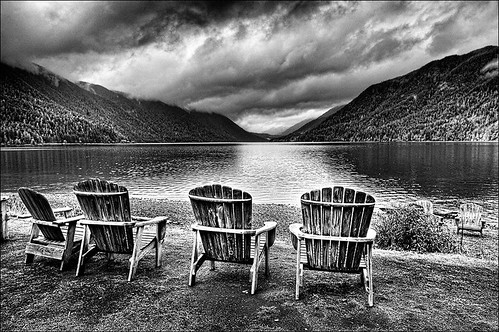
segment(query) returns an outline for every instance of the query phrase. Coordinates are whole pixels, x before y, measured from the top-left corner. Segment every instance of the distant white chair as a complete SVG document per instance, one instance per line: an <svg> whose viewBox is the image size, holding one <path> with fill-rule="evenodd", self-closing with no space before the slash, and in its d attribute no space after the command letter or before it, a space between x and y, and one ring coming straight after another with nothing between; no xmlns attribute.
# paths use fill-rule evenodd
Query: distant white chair
<svg viewBox="0 0 499 332"><path fill-rule="evenodd" d="M483 207L474 203L465 203L460 205L459 216L456 220L457 232L458 234L460 229L462 237L464 230L471 231L480 232L481 236L483 236L483 229L485 228L486 222L481 219Z"/></svg>
<svg viewBox="0 0 499 332"><path fill-rule="evenodd" d="M433 207L433 203L431 201L427 200L419 200L413 203L415 204L422 207L425 214L430 214L430 215L434 213Z"/></svg>

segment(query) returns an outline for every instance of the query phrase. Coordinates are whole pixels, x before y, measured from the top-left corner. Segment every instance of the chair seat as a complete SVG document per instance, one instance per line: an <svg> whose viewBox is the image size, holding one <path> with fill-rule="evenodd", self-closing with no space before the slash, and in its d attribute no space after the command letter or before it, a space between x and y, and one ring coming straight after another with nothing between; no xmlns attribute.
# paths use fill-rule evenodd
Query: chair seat
<svg viewBox="0 0 499 332"><path fill-rule="evenodd" d="M65 247L66 240L62 240L60 241L48 239L43 236L44 235L39 235L39 236L33 239L32 242L38 244L57 246ZM74 239L73 241L74 245L78 244L82 241L84 229L84 227L80 225L77 225L75 229ZM60 226L62 232L63 232L64 236L66 236L68 228L67 226Z"/></svg>
<svg viewBox="0 0 499 332"><path fill-rule="evenodd" d="M460 229L472 231L481 231L482 229L482 227L481 226L469 225L458 225L457 228Z"/></svg>
<svg viewBox="0 0 499 332"><path fill-rule="evenodd" d="M300 262L305 267L309 269L314 269L310 267L308 263L308 259L306 250L306 246L305 241L302 241L301 243ZM366 262L364 257L362 257L360 261L359 267L359 271L364 268L366 268ZM352 271L348 271L339 269L337 271L336 269L333 271L344 272L350 272Z"/></svg>
<svg viewBox="0 0 499 332"><path fill-rule="evenodd" d="M84 228L84 226L77 224L76 228L75 229L75 233L74 237L75 241L80 240L83 238ZM61 226L61 229L64 235L66 235L68 227L66 226Z"/></svg>
<svg viewBox="0 0 499 332"><path fill-rule="evenodd" d="M239 263L247 264L251 264L253 263L253 259L255 255L255 243L254 238L252 238L250 252L250 257L251 259L245 262L243 261L236 262ZM265 247L265 241L260 241L259 248L260 253ZM231 262L230 260L226 260L227 262ZM145 237L145 232L144 235ZM232 261L235 262L237 261Z"/></svg>
<svg viewBox="0 0 499 332"><path fill-rule="evenodd" d="M142 238L142 243L141 250L143 249L156 238L156 232L152 231L144 231Z"/></svg>
<svg viewBox="0 0 499 332"><path fill-rule="evenodd" d="M47 245L59 246L64 247L66 242L65 240L63 241L51 240L47 239L43 236L39 236L30 241L33 243ZM74 242L76 242L81 241L81 237L79 240L75 239Z"/></svg>
<svg viewBox="0 0 499 332"><path fill-rule="evenodd" d="M250 257L253 258L254 258L255 250L255 241L251 241L251 250ZM259 249L260 253L265 247L265 241L260 241Z"/></svg>

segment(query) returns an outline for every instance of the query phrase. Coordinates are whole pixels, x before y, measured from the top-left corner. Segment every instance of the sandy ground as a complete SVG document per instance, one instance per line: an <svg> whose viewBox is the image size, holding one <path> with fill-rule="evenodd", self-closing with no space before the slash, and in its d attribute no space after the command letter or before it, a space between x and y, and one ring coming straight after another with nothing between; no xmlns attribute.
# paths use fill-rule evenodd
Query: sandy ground
<svg viewBox="0 0 499 332"><path fill-rule="evenodd" d="M154 269L154 255L148 255L141 261L134 282L127 283L127 257L117 257L115 261L108 262L104 255L97 255L89 262L84 276L76 278L74 259L67 271L59 272L57 261L37 257L32 265L24 265L24 250L30 227L29 221L11 217L9 224L11 231L9 240L1 243L1 329L6 331L29 330L73 330L77 331L98 330L194 330L198 331L233 330L316 331L333 330L476 330L497 331L498 261L498 241L497 230L487 229L483 238L475 235L465 235L462 254L424 254L375 249L373 255L373 263L375 290L375 307L367 308L367 295L359 283L358 276L312 271L306 271L300 301L294 300L295 253L289 240L288 224L301 221L300 209L294 206L270 204L253 205L254 226L267 221L276 221L278 225L276 244L271 248L270 263L271 275L268 280L260 270L257 293L250 296L249 265L218 263L215 272L204 266L200 269L195 287L187 286L193 235L189 228L194 219L189 202L131 198L132 214L146 216L168 215L170 219L163 254L163 267ZM62 195L46 195L54 206L70 205L78 212L78 205L74 197ZM12 209L20 209L14 201Z"/></svg>

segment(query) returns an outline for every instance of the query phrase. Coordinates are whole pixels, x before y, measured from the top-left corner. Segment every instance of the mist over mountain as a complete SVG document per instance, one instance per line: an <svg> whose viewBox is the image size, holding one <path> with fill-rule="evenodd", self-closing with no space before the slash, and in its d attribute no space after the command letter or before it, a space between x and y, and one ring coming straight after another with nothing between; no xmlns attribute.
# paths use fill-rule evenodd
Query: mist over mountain
<svg viewBox="0 0 499 332"><path fill-rule="evenodd" d="M316 119L295 125L286 131L284 136L248 133L224 115L190 110L158 101L139 99L87 82L74 83L37 65L28 70L1 64L2 97L0 107L1 127L0 144L5 145L56 143L178 142L246 142L269 141L429 141L433 140L450 141L489 141L498 139L498 46L488 46L463 55L455 55L431 62L424 66L405 75L370 86L348 104L334 107Z"/></svg>
<svg viewBox="0 0 499 332"><path fill-rule="evenodd" d="M2 63L1 68L2 99L1 104L1 130L0 143L10 145L52 143L101 143L134 142L240 142L264 141L264 139L248 132L223 115L186 110L176 106L166 104L162 102L132 98L120 92L111 91L104 87L85 82L73 83L52 73L41 66L35 65L29 70L12 67Z"/></svg>
<svg viewBox="0 0 499 332"><path fill-rule="evenodd" d="M286 136L274 139L278 141L428 141L436 140L449 141L489 141L498 139L498 46L488 46L463 55L455 55L431 62L420 68L405 75L370 86L357 97L318 125L306 130L300 129Z"/></svg>
<svg viewBox="0 0 499 332"><path fill-rule="evenodd" d="M282 133L281 136L285 136L292 133L296 134L303 133L309 130L318 126L329 117L339 111L344 105L339 105L330 109L317 118L309 120L303 121L289 128Z"/></svg>

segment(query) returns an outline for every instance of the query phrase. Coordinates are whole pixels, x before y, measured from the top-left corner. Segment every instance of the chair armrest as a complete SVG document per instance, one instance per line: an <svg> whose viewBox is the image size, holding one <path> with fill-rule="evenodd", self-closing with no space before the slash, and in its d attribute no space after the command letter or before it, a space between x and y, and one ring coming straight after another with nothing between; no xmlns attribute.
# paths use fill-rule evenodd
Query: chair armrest
<svg viewBox="0 0 499 332"><path fill-rule="evenodd" d="M71 211L74 209L70 207L60 207L62 208L57 208L52 210L54 214L58 213L62 213ZM32 217L30 213L26 213L24 214L20 214L16 216L17 218L26 219Z"/></svg>
<svg viewBox="0 0 499 332"><path fill-rule="evenodd" d="M368 232L365 238L369 240L370 240L374 241L376 237L376 231L374 229L370 228L369 227Z"/></svg>
<svg viewBox="0 0 499 332"><path fill-rule="evenodd" d="M320 235L310 234L304 233L300 230L304 225L297 223L289 225L289 229L292 235L293 235L300 240L304 238L320 240L344 241L359 242L370 242L375 240L376 235L376 231L369 227L368 232L365 237L344 237L340 236Z"/></svg>
<svg viewBox="0 0 499 332"><path fill-rule="evenodd" d="M253 235L257 232L256 231L252 229L235 229L223 228L206 226L200 225L197 223L191 225L192 230L204 231L218 233L228 233L246 235Z"/></svg>
<svg viewBox="0 0 499 332"><path fill-rule="evenodd" d="M303 224L298 223L294 223L294 224L289 225L289 230L291 234L292 234L299 239L301 239L304 237L305 233L301 232L301 228L303 227Z"/></svg>
<svg viewBox="0 0 499 332"><path fill-rule="evenodd" d="M135 223L135 227L142 227L148 225L158 224L163 222L167 222L169 220L168 217L164 216L159 216L151 219L147 219L144 221L139 222ZM141 218L140 216L139 218Z"/></svg>
<svg viewBox="0 0 499 332"><path fill-rule="evenodd" d="M256 230L255 235L256 236L257 236L263 233L268 232L276 228L277 224L276 222L264 222L264 226Z"/></svg>
<svg viewBox="0 0 499 332"><path fill-rule="evenodd" d="M79 215L81 216L77 216L69 218L57 220L53 221L54 224L62 225L81 220L85 218L83 215Z"/></svg>
<svg viewBox="0 0 499 332"><path fill-rule="evenodd" d="M69 207L60 207L62 208L57 208L53 209L53 212L56 213L61 213L68 212L73 210L73 208Z"/></svg>
<svg viewBox="0 0 499 332"><path fill-rule="evenodd" d="M82 219L80 222L81 225L86 225L105 226L116 226L129 227L133 227L135 226L135 222L127 222L107 221L97 221L85 219Z"/></svg>
<svg viewBox="0 0 499 332"><path fill-rule="evenodd" d="M146 217L134 216L133 215L131 216L132 220L139 221L147 221L153 219L153 218Z"/></svg>
<svg viewBox="0 0 499 332"><path fill-rule="evenodd" d="M299 223L295 223L290 225L289 226L290 236L292 244L295 250L298 248L298 241L302 239L304 238L300 235L304 233L301 232L301 227L303 227L303 225Z"/></svg>

